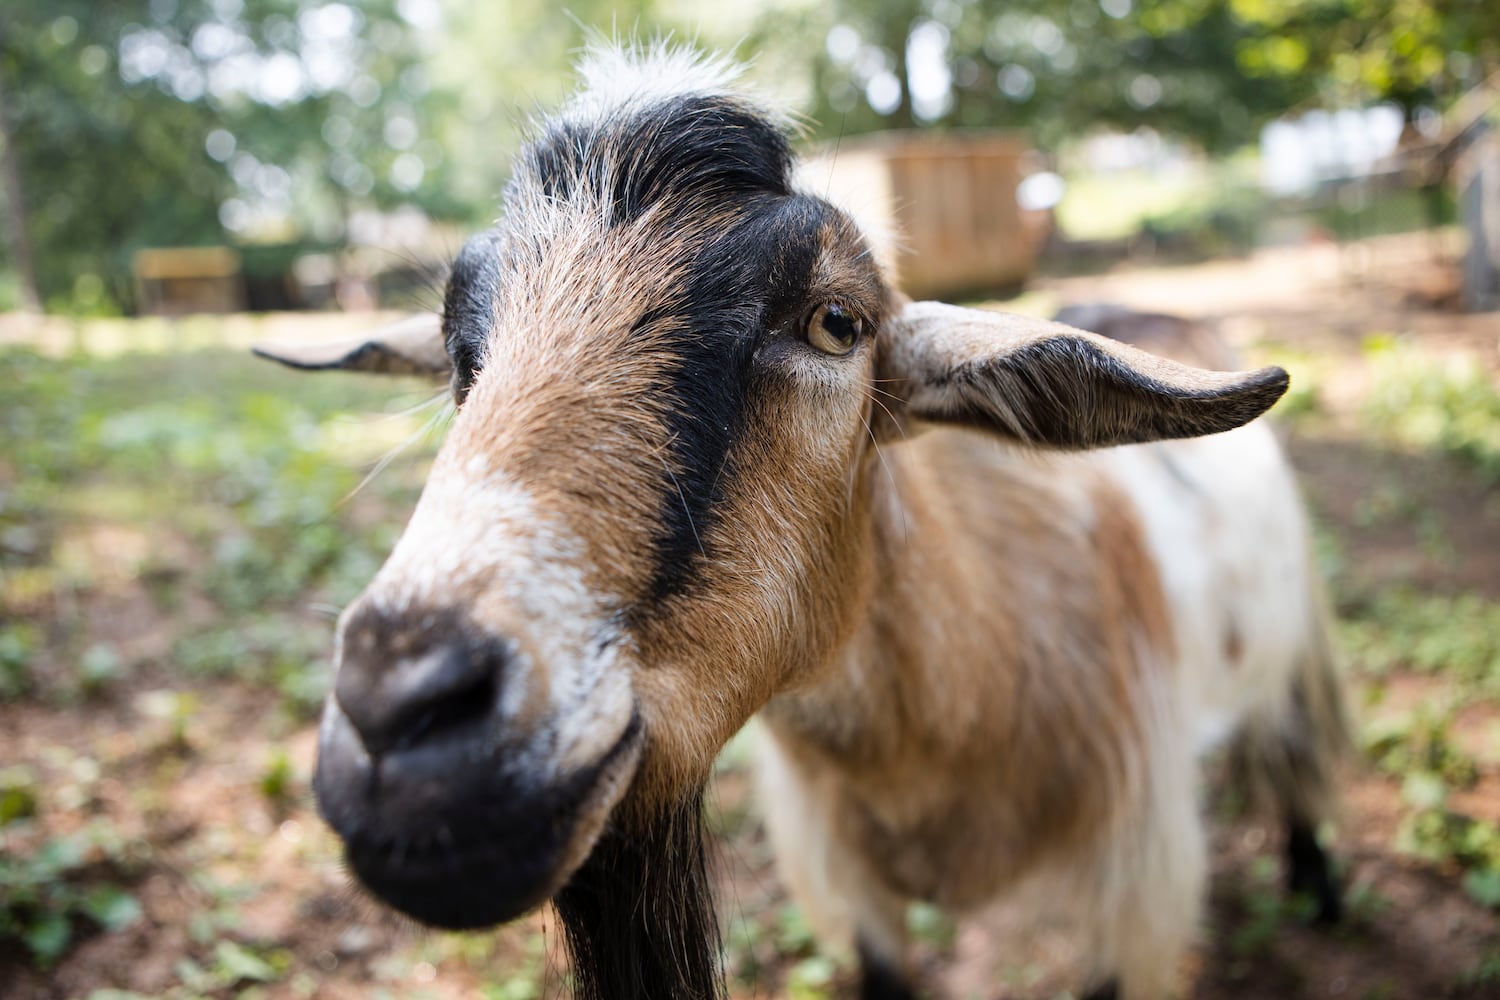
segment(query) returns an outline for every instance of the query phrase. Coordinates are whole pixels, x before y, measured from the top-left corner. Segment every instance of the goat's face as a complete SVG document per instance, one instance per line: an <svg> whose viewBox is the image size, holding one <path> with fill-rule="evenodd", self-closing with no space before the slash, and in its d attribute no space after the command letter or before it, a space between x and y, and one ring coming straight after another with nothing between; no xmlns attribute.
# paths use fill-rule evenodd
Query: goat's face
<svg viewBox="0 0 1500 1000"><path fill-rule="evenodd" d="M337 687L325 710L315 787L323 813L344 839L354 871L380 897L422 921L455 928L490 924L513 917L554 894L587 857L607 823L628 831L692 796L724 742L776 692L814 680L855 625L872 578L870 473L876 436L916 420L960 422L1038 444L1077 447L1222 430L1255 416L1285 388L1284 372L1219 377L1166 364L1071 329L932 304L904 305L887 290L859 232L841 211L792 189L787 141L772 120L710 78L675 91L660 80L682 65L617 65L637 78L623 101L588 92L521 155L499 224L460 253L446 290L439 351L414 328L327 358L279 356L300 365L448 370L459 409L413 517L388 562L340 621Z"/></svg>
<svg viewBox="0 0 1500 1000"><path fill-rule="evenodd" d="M508 193L505 219L462 251L447 285L443 326L459 408L416 510L388 563L340 621L336 695L326 706L316 787L323 813L346 841L353 869L376 894L421 920L450 927L489 924L514 916L552 895L584 858L614 809L649 811L702 780L721 745L777 690L827 659L852 622L864 515L854 486L872 409L873 336L887 316L887 292L858 232L837 209L789 189L787 144L778 130L736 98L701 96L614 108L587 121L566 118L526 151Z"/></svg>

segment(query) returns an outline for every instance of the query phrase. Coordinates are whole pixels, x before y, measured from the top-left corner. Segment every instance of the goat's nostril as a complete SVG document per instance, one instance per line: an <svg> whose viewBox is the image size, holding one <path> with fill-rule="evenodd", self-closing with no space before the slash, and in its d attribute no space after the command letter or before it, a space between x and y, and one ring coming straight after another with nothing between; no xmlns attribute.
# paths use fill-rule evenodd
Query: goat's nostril
<svg viewBox="0 0 1500 1000"><path fill-rule="evenodd" d="M498 649L476 651L461 644L442 644L417 655L381 661L373 657L346 655L340 666L335 684L336 699L371 755L409 748L423 740L488 715L495 706L504 658Z"/></svg>

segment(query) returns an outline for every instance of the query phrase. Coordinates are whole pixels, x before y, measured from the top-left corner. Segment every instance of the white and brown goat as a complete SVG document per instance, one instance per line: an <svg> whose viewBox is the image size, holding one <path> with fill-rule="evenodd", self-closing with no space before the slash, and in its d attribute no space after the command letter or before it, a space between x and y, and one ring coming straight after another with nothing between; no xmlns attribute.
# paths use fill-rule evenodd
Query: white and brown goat
<svg viewBox="0 0 1500 1000"><path fill-rule="evenodd" d="M859 948L865 998L907 998L903 913L911 900L968 912L1042 878L1081 903L1092 990L1137 999L1169 994L1200 915L1206 862L1196 760L1229 739L1288 811L1294 881L1317 892L1328 916L1338 901L1312 831L1329 809L1330 769L1345 736L1303 516L1289 468L1270 430L1250 423L1285 391L1284 371L1212 374L1059 324L906 299L889 284L849 215L797 187L783 122L732 87L726 66L679 52L608 49L585 60L586 88L520 153L497 226L465 245L449 276L442 315L354 345L264 352L298 366L432 371L450 376L458 410L412 518L389 560L339 623L337 680L323 719L315 792L359 879L374 895L421 921L453 929L494 925L553 899L571 947L576 995L594 1000L683 1000L723 995L715 919L706 875L699 808L715 754L757 712L765 722L764 805L784 875L818 925Z"/></svg>

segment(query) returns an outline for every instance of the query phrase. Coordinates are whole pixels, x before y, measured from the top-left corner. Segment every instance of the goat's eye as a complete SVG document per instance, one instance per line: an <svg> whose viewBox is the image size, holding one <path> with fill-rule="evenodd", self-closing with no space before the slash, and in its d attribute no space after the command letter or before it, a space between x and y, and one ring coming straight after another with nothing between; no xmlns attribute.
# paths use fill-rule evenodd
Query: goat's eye
<svg viewBox="0 0 1500 1000"><path fill-rule="evenodd" d="M861 321L835 302L821 305L810 317L807 329L807 341L814 347L828 354L839 356L848 354L856 346L862 327Z"/></svg>

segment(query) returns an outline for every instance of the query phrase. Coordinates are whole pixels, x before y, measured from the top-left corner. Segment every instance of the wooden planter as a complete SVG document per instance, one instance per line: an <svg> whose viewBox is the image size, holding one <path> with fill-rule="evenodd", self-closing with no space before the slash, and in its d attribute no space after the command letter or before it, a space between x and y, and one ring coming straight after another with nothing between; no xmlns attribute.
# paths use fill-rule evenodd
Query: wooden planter
<svg viewBox="0 0 1500 1000"><path fill-rule="evenodd" d="M246 307L239 253L228 247L143 248L134 254L133 264L137 293L137 311L142 315L178 316L199 313L226 313L238 311Z"/></svg>
<svg viewBox="0 0 1500 1000"><path fill-rule="evenodd" d="M850 211L876 243L875 252L895 273L902 290L917 298L953 296L1021 286L1033 271L1035 242L1015 199L1026 144L1013 134L963 131L950 133L892 132L845 140L811 155L799 174L805 191L823 195Z"/></svg>

